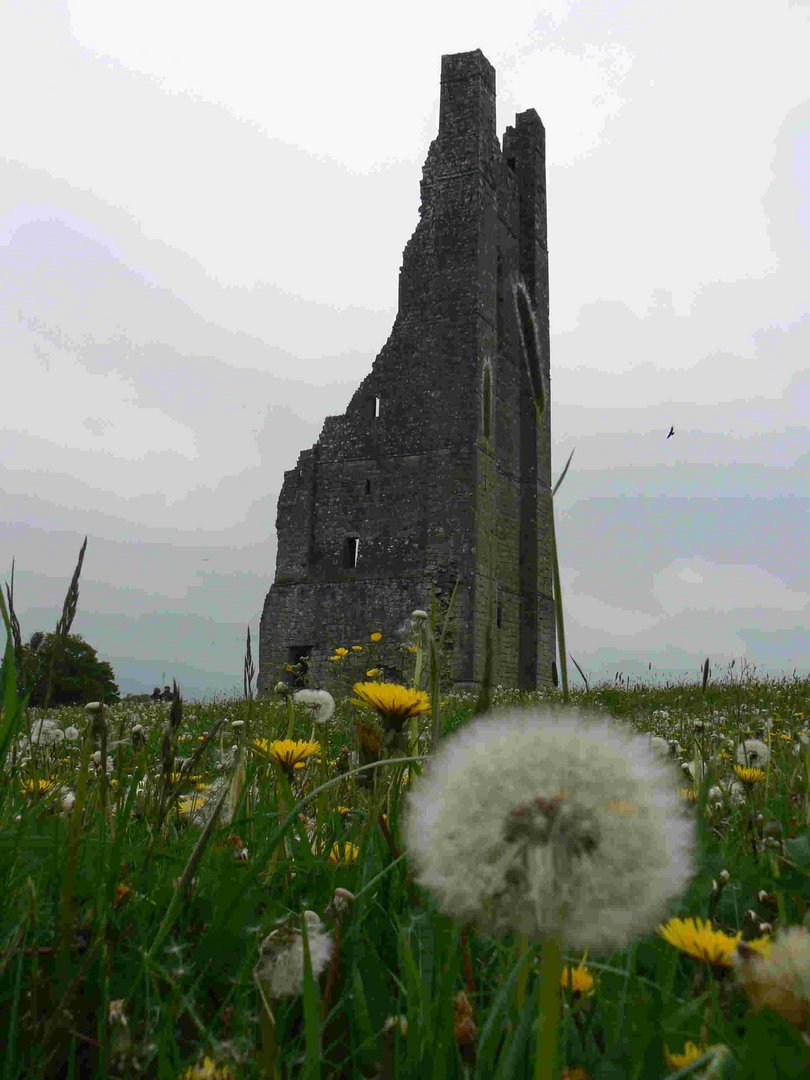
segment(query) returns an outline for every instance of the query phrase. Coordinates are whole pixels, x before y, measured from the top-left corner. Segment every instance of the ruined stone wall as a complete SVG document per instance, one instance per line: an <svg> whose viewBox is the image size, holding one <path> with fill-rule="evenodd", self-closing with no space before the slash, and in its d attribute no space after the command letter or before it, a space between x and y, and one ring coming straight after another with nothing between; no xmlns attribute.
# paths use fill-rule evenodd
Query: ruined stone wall
<svg viewBox="0 0 810 1080"><path fill-rule="evenodd" d="M550 408L538 433L516 322L510 282L520 273L536 306L548 390L548 277L545 216L544 131L535 110L519 114L500 148L495 131L495 72L480 50L442 57L439 135L431 144L423 170L419 223L404 252L399 285L399 308L392 333L342 416L328 417L316 446L301 453L296 467L285 474L277 512L278 549L276 577L265 602L260 631L259 692L268 692L281 676L293 648L310 648L316 683L328 686L336 668L327 660L337 646L367 645L371 631L383 631L383 658L390 674L400 663L402 634L410 630L410 611L429 607L435 590L447 599L459 574L453 677L458 686L476 687L483 674L489 575L489 535L493 529L495 683L532 688L550 678L554 639L548 535L548 488L550 481ZM346 566L347 538L359 540L356 567Z"/></svg>

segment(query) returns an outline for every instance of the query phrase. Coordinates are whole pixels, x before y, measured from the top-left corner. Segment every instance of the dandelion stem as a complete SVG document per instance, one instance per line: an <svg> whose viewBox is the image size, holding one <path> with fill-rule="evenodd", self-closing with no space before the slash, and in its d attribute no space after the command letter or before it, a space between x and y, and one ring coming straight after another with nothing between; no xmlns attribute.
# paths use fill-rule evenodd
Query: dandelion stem
<svg viewBox="0 0 810 1080"><path fill-rule="evenodd" d="M520 968L517 979L515 1003L518 1016L519 1017L525 1005L528 979L528 964L526 960L528 952L528 936L524 933L520 933L517 939L517 958Z"/></svg>
<svg viewBox="0 0 810 1080"><path fill-rule="evenodd" d="M554 1080L558 1072L557 1065L560 1017L560 989L563 966L562 946L559 936L554 934L546 936L543 947L539 1004L539 1019L535 1063L535 1080Z"/></svg>
<svg viewBox="0 0 810 1080"><path fill-rule="evenodd" d="M262 1005L261 1022L261 1048L259 1058L259 1066L260 1076L265 1080L279 1080L280 1075L277 1063L276 1021L269 1001L265 991L265 985L262 980L254 976Z"/></svg>

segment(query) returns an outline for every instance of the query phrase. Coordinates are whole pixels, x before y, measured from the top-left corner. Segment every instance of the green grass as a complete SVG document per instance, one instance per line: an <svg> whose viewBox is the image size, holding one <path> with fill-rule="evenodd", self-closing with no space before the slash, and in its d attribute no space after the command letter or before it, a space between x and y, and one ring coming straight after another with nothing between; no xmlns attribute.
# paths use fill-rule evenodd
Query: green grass
<svg viewBox="0 0 810 1080"><path fill-rule="evenodd" d="M217 754L241 744L246 768L240 801L229 824L217 823L201 847L202 829L183 816L174 790L164 826L156 827L162 781L162 742L170 705L124 702L105 710L109 743L125 738L112 752L108 815L103 814L99 769L89 761L85 805L62 814L62 789L77 790L90 718L82 709L49 709L46 715L84 732L79 743L62 742L6 769L0 804L0 1005L4 1076L177 1076L206 1055L237 1078L270 1075L284 1076L531 1077L540 979L532 952L523 1008L514 1007L519 960L516 942L467 933L463 947L458 924L438 911L430 895L411 883L398 829L401 766L386 766L375 793L337 770L341 749L354 746L353 717L357 711L345 695L324 735L323 767L307 764L284 795L272 765L247 750L254 737L283 739L288 729L287 705L281 700L184 704L176 730L178 755L187 757L218 721L228 718L193 770L210 781L217 776ZM773 752L767 785L756 785L750 805L703 809L699 870L677 913L708 916L714 878L725 868L731 876L714 909L715 924L736 933L749 909L774 927L802 923L810 902L807 761L792 750L808 717L808 680L759 681L749 677L720 684L620 689L608 685L570 694L572 704L612 713L642 730L678 740L688 761L695 750L694 719L704 720L712 749L727 738L771 736ZM770 1009L756 1013L730 975L707 978L700 965L656 936L646 936L621 954L588 957L597 992L581 1001L567 993L561 1029L563 1061L595 1078L665 1076L663 1043L680 1052L687 1038L698 1043L702 1026L732 1051L725 1075L781 1075L806 1066L808 1050L798 1031ZM272 1002L274 1046L268 1047L267 1023L253 973L259 943L277 920L311 909L323 916L338 886L356 895L340 923L340 948L333 971L307 979L303 994ZM453 997L461 989L467 992L476 1029L474 1044L461 1047L454 1036ZM443 738L468 720L475 703L458 694L443 698ZM46 712L20 709L7 679L3 722L26 730ZM317 833L311 838L296 812L281 835L283 810L331 784L301 809L308 818L317 813ZM556 691L535 696L495 690L493 706L561 701ZM333 843L348 841L360 848L357 862L338 866L327 859ZM21 794L23 783L47 777L56 785L41 795ZM301 708L292 737L309 738L310 716ZM145 727L146 744L134 747L126 735L137 722ZM111 1002L122 1001L126 1025L109 1020ZM402 1014L408 1022L405 1036L385 1022ZM389 814L390 842L377 820L380 811Z"/></svg>

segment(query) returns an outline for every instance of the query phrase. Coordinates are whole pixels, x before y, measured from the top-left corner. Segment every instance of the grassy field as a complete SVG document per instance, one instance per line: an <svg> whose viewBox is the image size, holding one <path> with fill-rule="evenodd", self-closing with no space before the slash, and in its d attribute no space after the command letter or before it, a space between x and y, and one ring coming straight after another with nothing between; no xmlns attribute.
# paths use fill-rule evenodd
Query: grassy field
<svg viewBox="0 0 810 1080"><path fill-rule="evenodd" d="M708 670L695 685L631 686L624 678L580 692L570 688L552 502L572 460L570 456L547 505L561 688L530 695L492 687L492 641L488 636L483 690L477 698L442 691L443 635L417 611L401 685L383 684L375 659L386 628L370 630L368 641L335 643L333 692L283 690L254 701L249 635L241 700L185 704L176 685L172 702L133 701L40 711L30 708L17 671L23 651L11 587L0 601L7 637L0 687L0 1055L5 1079L127 1077L456 1080L640 1080L663 1077L807 1077L810 1069L810 679L763 680L732 667L719 683ZM512 285L521 342L539 423L547 403L537 326L524 283ZM64 638L75 615L85 540L56 631Z"/></svg>
<svg viewBox="0 0 810 1080"><path fill-rule="evenodd" d="M0 753L4 771L0 805L0 1056L4 1077L522 1077L798 1076L810 1074L810 824L807 678L761 681L744 671L693 685L607 687L527 695L495 688L490 703L448 693L437 702L440 738L429 694L411 689L353 691L350 680L331 708L323 695L310 705L280 692L265 700L244 699L212 703L127 701L103 708L28 709L17 699L11 638L5 653ZM565 934L488 933L444 910L434 892L418 883L402 820L437 751L517 708L536 726L546 762L566 753L554 726L567 717L609 716L638 733L646 754L671 771L655 782L686 816L694 863L680 894L661 910L660 923L693 917L712 924L671 923L667 937L647 920L622 948L573 948ZM509 747L499 744L504 769L485 782L467 784L459 812L473 830L495 792L511 782ZM512 801L541 806L548 825L560 804L576 805L578 791L557 791L541 767ZM594 855L584 842L563 865L584 890ZM597 783L610 783L606 753L585 764ZM447 875L464 874L463 854L444 860ZM626 839L646 824L631 813L621 828ZM598 899L591 903L594 928L609 918ZM398 692L401 717L390 716Z"/></svg>

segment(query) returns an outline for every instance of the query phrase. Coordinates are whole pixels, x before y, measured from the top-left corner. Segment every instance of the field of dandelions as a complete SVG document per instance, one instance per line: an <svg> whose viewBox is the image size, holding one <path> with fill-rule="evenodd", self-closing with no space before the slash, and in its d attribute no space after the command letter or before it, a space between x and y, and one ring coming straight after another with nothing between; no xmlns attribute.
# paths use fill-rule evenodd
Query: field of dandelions
<svg viewBox="0 0 810 1080"><path fill-rule="evenodd" d="M241 699L188 704L175 683L171 701L87 702L83 707L32 709L20 670L21 635L10 588L0 602L7 638L0 676L0 1055L4 1080L155 1077L188 1080L329 1080L643 1080L662 1077L810 1077L810 679L761 680L745 668L711 679L708 659L695 684L632 686L622 677L593 688L572 656L585 689L570 688L553 512L549 513L550 547L561 685L530 695L493 686L492 616L480 695L454 694L446 684L445 625L414 611L399 682L383 682L382 647L391 628L370 627L367 641L334 642L330 688L314 687L305 668L280 673L274 693L257 700L248 632ZM512 285L518 328L538 420L547 403L536 323L525 283ZM55 634L63 641L75 616L85 540Z"/></svg>
<svg viewBox="0 0 810 1080"><path fill-rule="evenodd" d="M782 1077L810 1075L810 845L808 679L760 680L745 672L668 686L609 685L529 694L495 688L479 697L437 690L435 636L425 612L414 612L407 679L384 684L376 658L384 630L334 649L335 691L278 684L269 698L255 699L249 637L242 699L188 704L175 684L172 702L134 701L45 710L28 708L17 689L13 625L3 605L8 634L2 677L0 828L0 1055L4 1077L361 1078L513 1078Z"/></svg>

